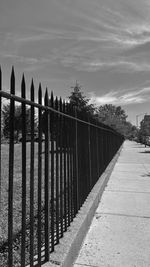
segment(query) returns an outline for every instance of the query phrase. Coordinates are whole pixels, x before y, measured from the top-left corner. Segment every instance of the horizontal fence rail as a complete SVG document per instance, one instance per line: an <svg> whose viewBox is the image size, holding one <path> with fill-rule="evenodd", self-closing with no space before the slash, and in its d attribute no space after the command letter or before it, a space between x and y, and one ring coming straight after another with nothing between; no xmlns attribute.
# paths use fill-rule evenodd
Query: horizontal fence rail
<svg viewBox="0 0 150 267"><path fill-rule="evenodd" d="M45 262L49 261L51 252L53 252L60 239L71 223L86 199L91 190L125 139L112 129L94 119L89 115L74 108L68 103L61 100L63 99L54 98L53 93L49 96L47 88L44 95L42 95L42 88L40 83L38 90L38 98L35 102L35 87L32 79L30 91L30 99L26 99L26 82L23 74L21 85L21 97L17 96L15 90L15 76L14 69L12 69L10 84L10 92L5 92L2 87L2 73L0 69L0 126L1 130L0 135L0 207L1 214L0 221L0 258L1 266L9 267L16 266L40 266ZM7 100L8 112L3 113L3 99ZM2 137L5 132L5 139Z"/></svg>

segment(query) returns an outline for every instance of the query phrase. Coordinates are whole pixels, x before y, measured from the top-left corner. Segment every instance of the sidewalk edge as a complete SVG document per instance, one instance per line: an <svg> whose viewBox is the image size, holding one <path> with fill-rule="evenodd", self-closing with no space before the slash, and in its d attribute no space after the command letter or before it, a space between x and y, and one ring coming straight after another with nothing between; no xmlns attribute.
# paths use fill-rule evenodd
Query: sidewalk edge
<svg viewBox="0 0 150 267"><path fill-rule="evenodd" d="M83 241L88 230L97 208L104 190L106 186L115 165L122 149L123 145L122 145L116 154L107 167L103 174L102 174L90 193L82 207L77 215L74 219L67 231L67 232L64 233L64 238L60 239L60 243L55 247L55 251L54 252L50 254L50 261L44 264L43 267L71 267L73 264L78 254Z"/></svg>

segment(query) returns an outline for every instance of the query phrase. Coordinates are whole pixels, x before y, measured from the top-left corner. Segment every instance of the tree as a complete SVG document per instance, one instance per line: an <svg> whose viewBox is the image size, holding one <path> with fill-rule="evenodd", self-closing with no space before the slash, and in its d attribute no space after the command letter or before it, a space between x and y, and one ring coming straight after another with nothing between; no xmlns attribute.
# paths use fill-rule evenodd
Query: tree
<svg viewBox="0 0 150 267"><path fill-rule="evenodd" d="M126 113L125 112L121 107L122 106L117 106L110 104L106 104L104 105L99 107L97 111L97 116L99 120L100 121L105 124L108 125L113 128L117 131L121 133L123 135L127 137L129 137L129 132L132 132L132 125L131 123L126 121L127 117Z"/></svg>
<svg viewBox="0 0 150 267"><path fill-rule="evenodd" d="M135 138L136 136L137 138L138 131L137 127L131 124L131 122L127 121L126 121L122 129L122 132L125 137L131 140Z"/></svg>
<svg viewBox="0 0 150 267"><path fill-rule="evenodd" d="M101 121L110 125L115 123L118 121L119 122L125 122L127 117L127 115L126 115L124 110L120 107L122 106L115 106L111 104L106 104L104 105L99 107L98 110L98 116Z"/></svg>
<svg viewBox="0 0 150 267"><path fill-rule="evenodd" d="M68 97L70 102L70 105L74 107L77 107L79 111L84 111L89 113L92 114L94 113L95 109L93 104L89 104L90 99L86 98L81 90L81 86L76 82L76 84L73 88L73 91L72 91L70 96Z"/></svg>
<svg viewBox="0 0 150 267"><path fill-rule="evenodd" d="M17 142L19 140L19 136L22 131L22 110L21 105L17 105L15 106L14 123L14 137ZM3 134L5 138L9 138L9 127L10 109L10 104L5 104L7 105L3 105L2 113L3 119ZM31 126L30 119L30 114L31 110L30 108L26 108L26 128L27 134L30 133ZM35 119L35 128L37 127L36 118Z"/></svg>

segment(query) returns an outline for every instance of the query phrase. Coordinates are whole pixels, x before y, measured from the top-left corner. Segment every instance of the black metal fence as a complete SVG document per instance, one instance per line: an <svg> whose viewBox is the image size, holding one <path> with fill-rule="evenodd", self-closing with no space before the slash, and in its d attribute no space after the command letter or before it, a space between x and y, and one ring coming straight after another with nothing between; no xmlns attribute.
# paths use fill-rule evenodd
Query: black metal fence
<svg viewBox="0 0 150 267"><path fill-rule="evenodd" d="M10 93L6 92L2 90L2 75L0 70L0 108L2 108L2 100L7 99L10 104L9 129L9 142L4 145L1 141L0 148L0 190L1 194L0 243L0 248L1 266L40 266L45 262L49 260L50 254L65 232L85 200L92 188L111 160L123 142L123 137L107 126L74 109L68 104L57 98L55 100L52 93L50 98L47 89L44 98L44 105L42 102L42 90L40 84L38 90L38 102L35 101L35 91L33 81L31 85L30 100L26 100L26 88L25 79L23 75L21 86L21 97L15 96L15 75L12 69L10 85ZM15 128L14 124L15 112L15 108L17 103L21 104L21 136L19 144L15 142ZM27 140L26 107L30 107L30 140ZM1 115L0 111L0 135L3 128ZM35 117L38 130L35 130Z"/></svg>

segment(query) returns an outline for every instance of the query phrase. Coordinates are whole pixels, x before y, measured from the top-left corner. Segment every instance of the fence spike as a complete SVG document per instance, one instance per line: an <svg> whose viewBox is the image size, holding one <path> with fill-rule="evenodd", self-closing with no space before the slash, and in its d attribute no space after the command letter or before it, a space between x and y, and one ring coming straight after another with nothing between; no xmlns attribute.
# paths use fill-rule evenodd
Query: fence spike
<svg viewBox="0 0 150 267"><path fill-rule="evenodd" d="M41 83L39 84L38 95L38 100L39 104L42 104L42 90Z"/></svg>
<svg viewBox="0 0 150 267"><path fill-rule="evenodd" d="M26 90L25 79L24 75L23 73L21 84L21 97L24 98L25 98L25 88Z"/></svg>
<svg viewBox="0 0 150 267"><path fill-rule="evenodd" d="M59 105L59 110L62 111L62 98L60 96Z"/></svg>
<svg viewBox="0 0 150 267"><path fill-rule="evenodd" d="M58 99L56 95L55 104L55 109L58 110Z"/></svg>
<svg viewBox="0 0 150 267"><path fill-rule="evenodd" d="M65 113L66 109L66 104L64 100L63 101L62 107L63 109L63 113Z"/></svg>
<svg viewBox="0 0 150 267"><path fill-rule="evenodd" d="M11 77L10 84L11 84L10 88L10 92L11 94L15 94L15 76L14 67L12 67Z"/></svg>
<svg viewBox="0 0 150 267"><path fill-rule="evenodd" d="M34 83L32 78L31 87L31 101L34 101Z"/></svg>
<svg viewBox="0 0 150 267"><path fill-rule="evenodd" d="M31 106L30 119L30 123L31 123L30 127L31 137L30 156L30 265L33 266L34 259L34 189L35 185L34 176L34 164L35 162L34 158L35 154L34 145L34 127L35 123L34 118L35 113L34 106ZM33 103L34 101L34 85L33 80L32 78L30 93L30 98Z"/></svg>
<svg viewBox="0 0 150 267"><path fill-rule="evenodd" d="M2 190L1 185L1 137L2 133L1 129L2 125L1 119L2 113L1 115L2 103L2 99L0 95L0 213L1 211L1 188ZM0 92L2 89L2 76L1 65L0 68Z"/></svg>
<svg viewBox="0 0 150 267"><path fill-rule="evenodd" d="M46 87L45 97L44 100L45 106L48 106L48 91Z"/></svg>
<svg viewBox="0 0 150 267"><path fill-rule="evenodd" d="M50 106L53 107L54 107L54 100L53 91L51 91Z"/></svg>

